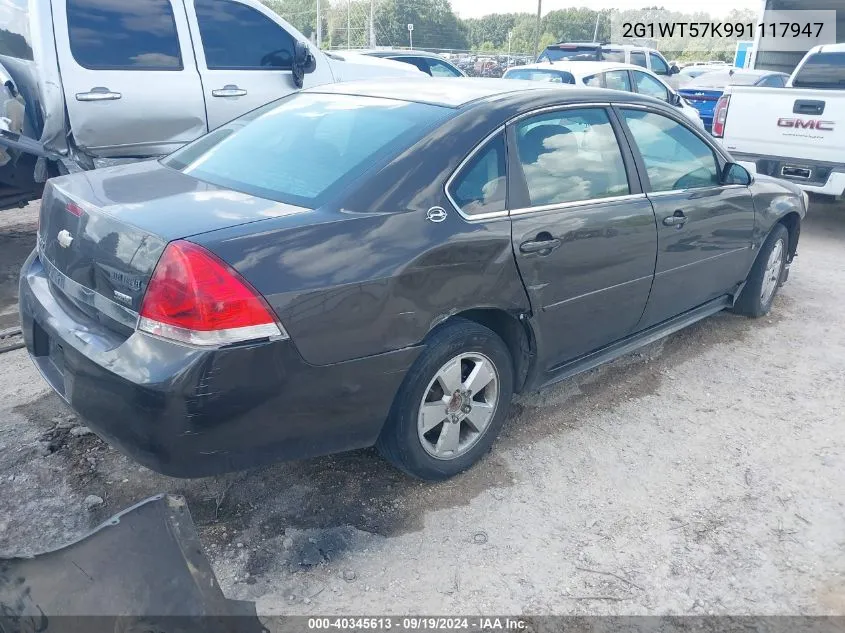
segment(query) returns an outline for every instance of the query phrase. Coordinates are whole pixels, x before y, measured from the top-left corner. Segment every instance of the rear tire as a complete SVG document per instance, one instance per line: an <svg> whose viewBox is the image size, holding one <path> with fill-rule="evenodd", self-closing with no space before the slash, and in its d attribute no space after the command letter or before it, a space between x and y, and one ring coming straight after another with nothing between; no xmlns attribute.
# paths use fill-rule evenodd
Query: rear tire
<svg viewBox="0 0 845 633"><path fill-rule="evenodd" d="M507 347L499 336L489 329L474 322L463 319L454 319L433 332L427 341L425 349L406 376L393 404L389 417L376 445L379 452L389 462L411 476L430 481L446 480L469 468L489 451L508 416L513 392L513 363Z"/></svg>
<svg viewBox="0 0 845 633"><path fill-rule="evenodd" d="M767 315L770 311L778 290L783 283L789 248L789 232L783 224L777 224L764 243L752 268L744 288L733 308L733 312L752 318L757 318Z"/></svg>

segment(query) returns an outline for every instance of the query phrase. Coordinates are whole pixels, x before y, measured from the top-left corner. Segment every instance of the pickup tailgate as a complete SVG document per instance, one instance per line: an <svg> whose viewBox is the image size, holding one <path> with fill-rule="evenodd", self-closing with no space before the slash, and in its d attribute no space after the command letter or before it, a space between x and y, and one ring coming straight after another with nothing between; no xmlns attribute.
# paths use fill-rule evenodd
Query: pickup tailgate
<svg viewBox="0 0 845 633"><path fill-rule="evenodd" d="M811 90L788 88L732 87L725 92L731 96L725 127L723 144L728 151L745 154L801 159L814 162L845 163L845 91Z"/></svg>

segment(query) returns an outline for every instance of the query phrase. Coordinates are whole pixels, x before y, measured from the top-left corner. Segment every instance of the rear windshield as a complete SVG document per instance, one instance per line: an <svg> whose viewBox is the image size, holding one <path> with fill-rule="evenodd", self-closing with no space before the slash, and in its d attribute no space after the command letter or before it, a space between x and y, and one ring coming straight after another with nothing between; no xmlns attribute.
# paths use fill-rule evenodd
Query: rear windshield
<svg viewBox="0 0 845 633"><path fill-rule="evenodd" d="M163 164L206 182L252 195L299 206L315 208L353 182L370 168L389 158L423 137L426 132L448 116L451 110L437 106L394 100L334 94L299 93L262 107L212 132L163 159Z"/></svg>
<svg viewBox="0 0 845 633"><path fill-rule="evenodd" d="M571 73L564 71L540 69L517 69L506 72L505 78L510 79L547 82L554 83L576 84L574 77Z"/></svg>
<svg viewBox="0 0 845 633"><path fill-rule="evenodd" d="M694 79L686 85L687 88L717 89L721 89L727 86L753 86L762 78L761 75L755 74L736 72L732 74L728 72L706 72L706 73Z"/></svg>
<svg viewBox="0 0 845 633"><path fill-rule="evenodd" d="M823 89L845 89L845 52L822 52L811 56L801 68L793 80L793 87L800 88Z"/></svg>
<svg viewBox="0 0 845 633"><path fill-rule="evenodd" d="M27 60L33 60L33 54L29 29L29 23L28 4L27 0L0 0L0 56L5 56Z"/></svg>
<svg viewBox="0 0 845 633"><path fill-rule="evenodd" d="M568 46L563 48L553 47L548 47L541 55L537 62L552 61L595 61L601 59L599 47L588 47Z"/></svg>

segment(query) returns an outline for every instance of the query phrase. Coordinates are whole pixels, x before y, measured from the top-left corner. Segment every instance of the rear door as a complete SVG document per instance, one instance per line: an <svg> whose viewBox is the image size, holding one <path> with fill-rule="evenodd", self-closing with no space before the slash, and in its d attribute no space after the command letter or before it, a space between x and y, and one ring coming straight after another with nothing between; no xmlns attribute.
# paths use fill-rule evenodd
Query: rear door
<svg viewBox="0 0 845 633"><path fill-rule="evenodd" d="M186 16L180 0L136 0L124 2L112 2L101 0L53 0L54 29L65 97L73 137L78 146L92 155L103 157L139 157L165 154L207 132L205 110L199 75L196 68Z"/></svg>
<svg viewBox="0 0 845 633"><path fill-rule="evenodd" d="M619 112L628 129L646 189L657 219L658 250L653 290L639 329L643 329L734 291L745 279L753 261L752 245L755 214L749 187L722 183L721 177L724 161L705 139L691 128L668 116L647 110L622 107Z"/></svg>
<svg viewBox="0 0 845 633"><path fill-rule="evenodd" d="M292 72L295 44L299 35L297 31L285 23L275 14L260 3L244 0L184 0L187 7L200 70L208 115L209 129L214 129L245 113L296 91ZM333 82L332 75L327 64L318 63L315 72L305 75L304 87Z"/></svg>
<svg viewBox="0 0 845 633"><path fill-rule="evenodd" d="M509 130L510 145L509 162L511 220L515 256L537 321L545 355L541 360L546 371L629 335L641 318L652 284L657 243L654 215L650 203L641 193L627 145L618 143L620 132L608 110L602 107L574 107L528 117L512 125Z"/></svg>

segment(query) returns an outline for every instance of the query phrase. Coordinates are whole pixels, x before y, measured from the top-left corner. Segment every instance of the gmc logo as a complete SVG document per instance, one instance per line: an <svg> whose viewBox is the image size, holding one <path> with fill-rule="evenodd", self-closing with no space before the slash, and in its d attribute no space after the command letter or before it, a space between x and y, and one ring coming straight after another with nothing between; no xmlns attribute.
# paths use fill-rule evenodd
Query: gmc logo
<svg viewBox="0 0 845 633"><path fill-rule="evenodd" d="M778 121L778 126L785 128L805 129L821 131L834 131L835 122L818 120L807 120L788 118L780 118Z"/></svg>

